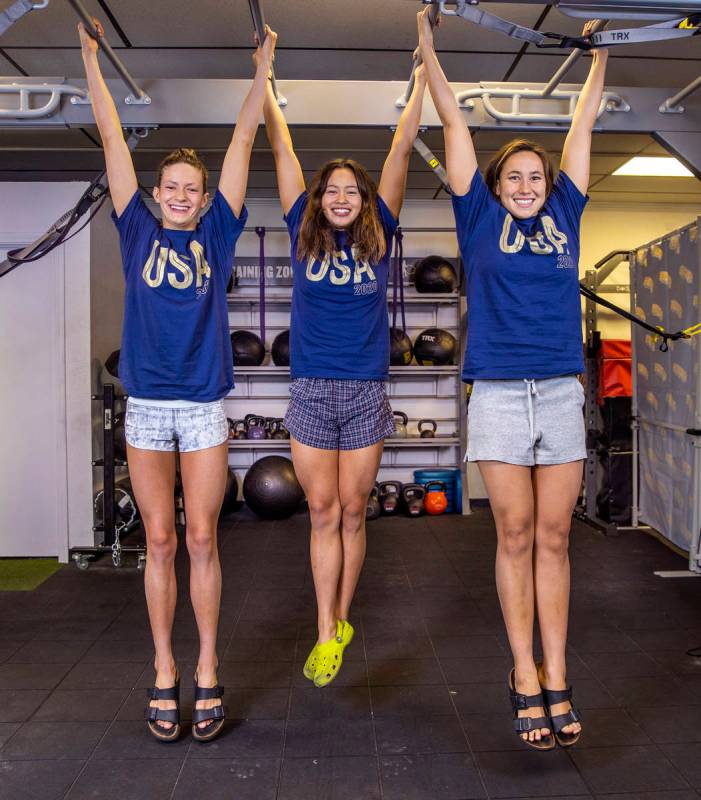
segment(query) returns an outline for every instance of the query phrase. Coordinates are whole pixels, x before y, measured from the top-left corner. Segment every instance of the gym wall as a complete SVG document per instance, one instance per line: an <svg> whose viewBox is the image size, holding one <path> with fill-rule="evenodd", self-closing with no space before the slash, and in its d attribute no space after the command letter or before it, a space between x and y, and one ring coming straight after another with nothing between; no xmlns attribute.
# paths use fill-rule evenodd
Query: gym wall
<svg viewBox="0 0 701 800"><path fill-rule="evenodd" d="M0 556L56 556L67 561L69 547L92 542L92 522L90 420L90 340L89 229L85 229L68 243L38 262L24 265L3 278L0 294L0 362L3 374L0 407ZM76 183L4 183L0 188L0 256L37 238L74 204L87 185Z"/></svg>

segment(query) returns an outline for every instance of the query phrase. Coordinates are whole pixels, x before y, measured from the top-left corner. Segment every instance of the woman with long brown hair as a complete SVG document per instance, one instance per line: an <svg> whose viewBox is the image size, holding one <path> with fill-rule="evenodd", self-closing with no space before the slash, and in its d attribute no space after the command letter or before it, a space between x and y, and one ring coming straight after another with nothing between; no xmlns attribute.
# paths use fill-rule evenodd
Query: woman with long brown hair
<svg viewBox="0 0 701 800"><path fill-rule="evenodd" d="M343 651L354 635L348 614L365 556L365 514L368 497L378 473L384 438L393 432L392 412L384 388L389 366L389 334L386 294L392 241L404 196L408 165L420 120L425 83L423 68L418 69L413 93L402 114L377 188L364 167L350 159L337 159L324 165L314 176L308 189L283 115L269 85L264 108L266 126L276 165L280 199L291 239L293 272L293 288L290 337L291 399L285 420L291 435L292 456L296 474L306 494L311 518L311 557L318 611L318 640L306 661L303 674L319 688L333 681L341 665Z"/></svg>
<svg viewBox="0 0 701 800"><path fill-rule="evenodd" d="M468 420L468 460L477 462L486 487L497 529L496 583L514 661L508 680L516 731L530 747L543 750L576 744L582 729L566 680L566 645L570 578L568 548L571 517L581 484L583 460L586 456L582 407L584 395L576 374L583 372L581 317L578 276L580 218L586 204L592 131L602 99L607 51L596 50L564 143L559 174L555 180L547 152L525 139L509 142L492 158L482 178L468 127L434 52L433 31L426 11L419 13L419 42L432 97L444 127L447 168L461 253L465 265L469 311L469 334L462 379L474 381ZM533 649L533 625L537 612L543 659L536 664ZM592 31L588 22L583 35Z"/></svg>

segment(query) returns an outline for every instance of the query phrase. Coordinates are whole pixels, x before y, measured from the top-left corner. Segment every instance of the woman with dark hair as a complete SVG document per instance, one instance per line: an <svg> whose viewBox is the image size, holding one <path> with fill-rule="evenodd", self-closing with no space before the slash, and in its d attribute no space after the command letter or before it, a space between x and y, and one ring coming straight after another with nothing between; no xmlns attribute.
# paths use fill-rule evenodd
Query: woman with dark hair
<svg viewBox="0 0 701 800"><path fill-rule="evenodd" d="M190 562L190 595L201 642L196 670L192 734L195 739L208 742L220 733L224 724L223 689L218 686L216 644L222 578L217 547L217 525L226 483L228 426L222 400L233 387L232 356L229 334L226 288L232 269L235 245L248 218L244 203L251 151L261 112L276 39L271 30L256 55L257 70L252 86L242 105L210 208L200 216L208 201L206 168L192 149L177 149L162 161L153 195L163 219L156 219L141 197L131 156L124 139L117 109L101 74L97 56L98 43L80 23L78 27L91 102L104 149L114 220L119 232L125 282L125 315L118 373L129 395L125 424L129 473L145 529L148 555L145 573L145 591L155 650L155 682L146 711L148 729L159 741L174 742L180 734L179 678L172 647L172 632L176 601L175 555L177 546L173 500L178 449L187 520L186 541ZM104 33L96 22L98 36Z"/></svg>
<svg viewBox="0 0 701 800"><path fill-rule="evenodd" d="M307 497L311 520L311 557L318 611L318 639L304 666L303 674L321 688L337 676L344 650L354 636L348 615L365 554L365 514L369 495L378 473L384 439L394 431L392 413L384 388L389 366L389 332L386 294L392 241L404 196L408 165L420 120L425 83L423 68L418 69L413 93L402 114L377 189L364 167L349 158L328 162L314 175L307 192L303 174L284 118L269 86L264 108L267 131L275 159L280 199L291 239L293 272L293 286L290 335L291 400L284 420L290 432L294 468Z"/></svg>
<svg viewBox="0 0 701 800"><path fill-rule="evenodd" d="M497 528L496 582L514 662L509 681L516 731L529 746L542 750L573 745L580 738L581 724L567 687L565 658L570 578L568 547L572 512L580 490L583 460L586 456L582 408L584 393L576 376L583 371L581 320L578 277L580 219L586 202L592 131L602 99L607 51L594 50L590 73L581 93L563 149L559 175L555 180L547 153L534 143L519 139L504 146L490 162L482 179L468 128L437 59L433 44L433 31L426 11L419 13L419 39L430 91L444 127L447 172L452 190L458 238L466 272L469 309L469 334L462 379L474 381L468 420L468 460L477 462L486 487ZM533 651L533 625L537 610L543 658L536 664Z"/></svg>

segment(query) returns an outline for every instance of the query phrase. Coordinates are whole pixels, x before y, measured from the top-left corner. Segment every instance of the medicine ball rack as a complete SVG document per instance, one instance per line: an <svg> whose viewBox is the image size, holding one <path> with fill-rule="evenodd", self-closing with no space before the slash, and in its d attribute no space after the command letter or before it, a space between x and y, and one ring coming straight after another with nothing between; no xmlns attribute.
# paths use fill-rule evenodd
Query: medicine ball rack
<svg viewBox="0 0 701 800"><path fill-rule="evenodd" d="M409 413L411 431L420 417L431 416L439 423L439 433L433 438L419 438L413 431L407 438L386 438L381 470L411 470L425 468L465 468L461 460L466 440L466 402L460 379L460 365L464 346L465 298L456 292L448 294L419 294L405 283L405 301L408 333L413 342L419 332L430 327L440 327L450 331L460 341L460 352L456 357L456 364L447 366L390 366L387 387L392 405ZM288 401L289 367L272 365L268 353L262 366L239 366L234 368L236 387L226 398L227 416L236 419L256 410L255 403L263 403L276 411L269 416L282 416ZM246 329L258 332L259 325L259 291L257 283L237 286L228 297L231 330ZM279 332L289 327L289 313L291 302L291 286L271 285L265 292L266 318L266 336L268 346ZM233 470L243 471L254 462L258 451L289 454L290 445L288 440L252 440L242 439L229 441L229 453L234 456ZM401 404L428 400L452 402L452 410L413 414ZM463 474L463 508L469 513L467 481ZM456 316L446 321L444 312L454 308ZM406 391L412 382L420 382L422 386ZM390 283L387 300L391 304L392 287ZM431 389L420 379L431 379ZM263 390L260 383L268 381L267 389ZM406 461L414 450L416 458Z"/></svg>
<svg viewBox="0 0 701 800"><path fill-rule="evenodd" d="M94 533L103 533L102 543L98 545L73 547L70 551L70 557L79 569L85 570L89 567L91 558L101 554L110 553L114 567L121 567L123 553L137 553L137 566L140 570L145 567L146 555L146 546L123 546L120 539L120 531L115 518L115 468L126 468L127 462L115 457L114 425L115 415L115 401L119 399L125 402L125 396L115 394L115 385L107 382L103 387L101 395L92 395L90 399L101 404L103 457L92 460L92 467L103 469L103 519L92 527Z"/></svg>

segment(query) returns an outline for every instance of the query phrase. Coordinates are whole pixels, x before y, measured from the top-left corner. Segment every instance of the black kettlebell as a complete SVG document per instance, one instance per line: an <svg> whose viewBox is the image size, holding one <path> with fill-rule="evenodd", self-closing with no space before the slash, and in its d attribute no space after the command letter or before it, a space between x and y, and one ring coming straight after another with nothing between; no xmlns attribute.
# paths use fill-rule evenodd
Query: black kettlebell
<svg viewBox="0 0 701 800"><path fill-rule="evenodd" d="M289 439L289 431L285 428L284 422L282 418L278 418L273 420L271 427L271 431L270 438L273 439L280 440Z"/></svg>
<svg viewBox="0 0 701 800"><path fill-rule="evenodd" d="M389 438L407 438L407 431L408 417L403 411L393 411L395 429Z"/></svg>
<svg viewBox="0 0 701 800"><path fill-rule="evenodd" d="M372 489L368 498L366 513L366 520L373 520L378 518L381 513L381 507L379 495L379 488L377 482Z"/></svg>
<svg viewBox="0 0 701 800"><path fill-rule="evenodd" d="M229 439L242 440L247 438L246 426L243 420L234 420L228 419L229 427Z"/></svg>
<svg viewBox="0 0 701 800"><path fill-rule="evenodd" d="M393 515L397 513L399 509L399 502L402 483L398 481L384 481L379 484L379 494L382 513L386 515Z"/></svg>
<svg viewBox="0 0 701 800"><path fill-rule="evenodd" d="M270 439L274 437L272 437L274 423L275 423L277 418L265 417L264 420L264 425L266 433L266 438Z"/></svg>
<svg viewBox="0 0 701 800"><path fill-rule="evenodd" d="M418 429L420 438L434 438L436 434L437 428L437 424L434 420L430 419L421 419L418 423ZM424 427L422 426L430 426L430 428Z"/></svg>
<svg viewBox="0 0 701 800"><path fill-rule="evenodd" d="M252 440L261 440L266 439L265 418L253 414L247 414L244 420L246 431L246 438Z"/></svg>
<svg viewBox="0 0 701 800"><path fill-rule="evenodd" d="M416 517L421 516L424 512L424 498L427 492L422 484L405 484L402 488L401 495L405 510L407 515L411 517Z"/></svg>

